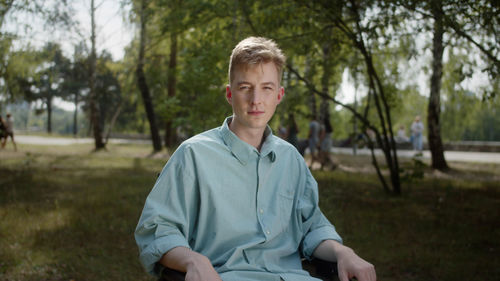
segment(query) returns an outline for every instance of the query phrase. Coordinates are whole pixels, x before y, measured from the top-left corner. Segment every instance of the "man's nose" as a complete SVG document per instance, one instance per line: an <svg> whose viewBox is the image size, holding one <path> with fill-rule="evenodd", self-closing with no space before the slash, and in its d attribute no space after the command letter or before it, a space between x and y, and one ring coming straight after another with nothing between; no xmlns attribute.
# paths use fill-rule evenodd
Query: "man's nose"
<svg viewBox="0 0 500 281"><path fill-rule="evenodd" d="M258 104L262 102L263 95L262 91L258 90L259 89L254 89L251 96L251 103L254 104Z"/></svg>

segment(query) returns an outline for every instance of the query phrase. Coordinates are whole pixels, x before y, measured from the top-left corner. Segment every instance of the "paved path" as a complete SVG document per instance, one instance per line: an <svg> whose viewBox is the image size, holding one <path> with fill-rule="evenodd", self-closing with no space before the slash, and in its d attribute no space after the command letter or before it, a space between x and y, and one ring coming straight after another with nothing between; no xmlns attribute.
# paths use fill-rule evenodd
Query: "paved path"
<svg viewBox="0 0 500 281"><path fill-rule="evenodd" d="M15 138L17 143L44 145L66 145L88 143L93 143L93 138L71 138L49 137L22 135L16 135ZM471 162L492 163L496 163L500 164L500 153L488 152L476 152L454 151L445 151L445 159L448 161L462 161ZM110 143L130 143L151 144L150 140L113 139L110 139ZM353 151L352 148L348 148L332 147L332 153L353 155ZM403 157L410 158L414 156L414 152L411 150L398 150L398 156ZM356 150L358 155L370 155L370 150L366 148ZM422 157L426 160L431 158L429 151L424 151ZM378 149L375 150L376 155L382 155L382 151Z"/></svg>
<svg viewBox="0 0 500 281"><path fill-rule="evenodd" d="M28 144L43 145L65 145L80 144L93 143L95 139L91 138L79 138L47 137L41 136L19 135L15 135L16 143ZM110 143L131 143L148 144L152 142L148 140L117 139L109 139Z"/></svg>
<svg viewBox="0 0 500 281"><path fill-rule="evenodd" d="M477 152L455 151L445 151L445 159L448 161L460 161L471 162L492 163L496 163L500 164L500 153L490 152ZM353 148L343 148L335 147L331 149L333 153L353 155ZM415 152L411 150L397 150L398 157L410 158L414 156ZM371 155L370 149L366 148L361 149L357 149L357 155ZM427 159L431 159L430 151L424 151L422 158ZM381 149L376 149L375 152L376 155L383 155Z"/></svg>

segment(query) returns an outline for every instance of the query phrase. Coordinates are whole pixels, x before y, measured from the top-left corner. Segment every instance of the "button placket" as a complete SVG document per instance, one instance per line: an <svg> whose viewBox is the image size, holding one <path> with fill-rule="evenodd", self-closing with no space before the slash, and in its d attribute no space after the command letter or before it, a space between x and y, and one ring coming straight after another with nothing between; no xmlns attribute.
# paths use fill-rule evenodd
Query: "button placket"
<svg viewBox="0 0 500 281"><path fill-rule="evenodd" d="M261 159L260 154L257 158L257 182L256 203L256 208L258 221L261 227L262 231L266 234L267 234L266 227L264 222L264 218L263 216L264 210L261 205L261 200L259 199L262 191L261 188L262 186L260 180L261 179L260 172L260 161Z"/></svg>

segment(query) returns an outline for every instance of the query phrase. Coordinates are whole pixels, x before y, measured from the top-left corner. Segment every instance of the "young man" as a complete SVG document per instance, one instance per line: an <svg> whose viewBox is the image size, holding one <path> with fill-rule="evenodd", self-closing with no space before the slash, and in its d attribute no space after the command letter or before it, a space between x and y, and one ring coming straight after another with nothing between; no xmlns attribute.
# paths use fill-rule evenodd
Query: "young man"
<svg viewBox="0 0 500 281"><path fill-rule="evenodd" d="M351 249L342 245L340 236L318 208L318 196L317 185L301 156L293 146L277 137L273 136L267 124L284 96L284 88L279 85L285 58L281 51L273 41L263 38L250 37L240 42L235 48L231 56L229 70L229 84L226 88L226 97L233 110L233 116L226 119L222 126L200 134L184 142L170 158L147 199L134 236L140 249L140 258L148 273L157 274L162 265L186 273L186 281L208 281L317 280L301 269L301 257L338 261L340 281L356 276L359 281L376 281L374 267L357 256Z"/></svg>

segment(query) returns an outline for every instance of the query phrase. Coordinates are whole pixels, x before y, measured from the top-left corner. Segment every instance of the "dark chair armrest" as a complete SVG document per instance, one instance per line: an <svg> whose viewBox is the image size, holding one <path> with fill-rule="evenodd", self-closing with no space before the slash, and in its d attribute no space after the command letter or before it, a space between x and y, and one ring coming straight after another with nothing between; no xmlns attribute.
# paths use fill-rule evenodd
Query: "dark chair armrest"
<svg viewBox="0 0 500 281"><path fill-rule="evenodd" d="M311 260L313 261L303 260L302 263L303 268L311 274L311 276L318 278L324 281L338 281L337 264L332 262L329 262L317 259ZM158 281L185 281L185 273L174 270L169 268L163 267L161 271L161 275Z"/></svg>
<svg viewBox="0 0 500 281"><path fill-rule="evenodd" d="M159 277L158 281L184 281L185 279L185 273L172 269L164 267L163 267L161 271L160 272L160 279Z"/></svg>
<svg viewBox="0 0 500 281"><path fill-rule="evenodd" d="M302 264L303 269L309 272L311 276L318 278L324 281L338 281L337 263L333 262L330 262L318 259L314 259L310 261L303 259Z"/></svg>

